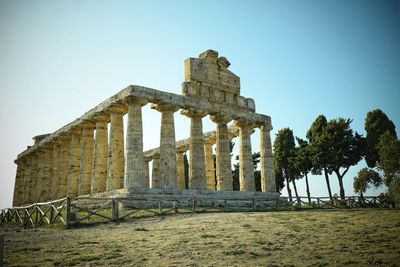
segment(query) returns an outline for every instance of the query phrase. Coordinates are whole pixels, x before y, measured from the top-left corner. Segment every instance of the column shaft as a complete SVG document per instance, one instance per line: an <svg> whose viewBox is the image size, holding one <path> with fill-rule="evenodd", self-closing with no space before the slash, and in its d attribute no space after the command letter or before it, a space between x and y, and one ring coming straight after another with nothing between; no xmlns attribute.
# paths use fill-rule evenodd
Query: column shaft
<svg viewBox="0 0 400 267"><path fill-rule="evenodd" d="M106 191L107 175L107 156L108 144L107 121L98 121L96 123L95 146L93 162L92 178L91 189L91 194L102 192Z"/></svg>
<svg viewBox="0 0 400 267"><path fill-rule="evenodd" d="M45 152L43 151L38 151L38 155L37 174L35 184L35 194L34 201L35 203L40 202L41 198L42 186L44 185L42 184L44 173L44 164L45 164L44 160L44 156Z"/></svg>
<svg viewBox="0 0 400 267"><path fill-rule="evenodd" d="M160 164L159 155L157 155L153 157L152 172L152 179L151 188L160 188L161 182L160 184L159 166Z"/></svg>
<svg viewBox="0 0 400 267"><path fill-rule="evenodd" d="M150 183L149 182L150 178L149 173L149 161L147 160L144 161L145 169L145 173L144 178L145 176L144 183L144 188L147 189L151 186L149 186Z"/></svg>
<svg viewBox="0 0 400 267"><path fill-rule="evenodd" d="M67 196L68 173L69 156L70 142L70 138L66 137L65 137L60 145L61 149L61 154L59 162L59 168L58 187L57 198L62 198L66 196Z"/></svg>
<svg viewBox="0 0 400 267"><path fill-rule="evenodd" d="M128 104L128 118L126 148L125 175L124 188L146 188L145 184L147 183L147 189L148 187L148 178L145 182L146 176L146 168L144 160L143 149L143 141L142 110L142 105L146 103L145 101L135 100L131 100ZM147 167L147 173L148 171L148 165Z"/></svg>
<svg viewBox="0 0 400 267"><path fill-rule="evenodd" d="M161 109L161 123L160 146L160 156L159 173L161 185L161 188L170 188L172 189L177 188L177 180L176 157L176 143L175 139L174 116L174 109L167 108L165 109Z"/></svg>
<svg viewBox="0 0 400 267"><path fill-rule="evenodd" d="M31 163L31 161L32 156L30 155L29 155L26 160L25 167L23 175L23 193L21 197L21 200L22 204L25 204L29 202L29 198L30 182Z"/></svg>
<svg viewBox="0 0 400 267"><path fill-rule="evenodd" d="M72 133L70 147L68 168L69 168L68 176L67 195L70 196L77 196L78 194L79 173L80 167L80 131L77 131Z"/></svg>
<svg viewBox="0 0 400 267"><path fill-rule="evenodd" d="M29 185L27 201L29 203L33 203L35 198L35 186L37 174L38 157L35 153L31 158L31 162L30 167L31 165L28 181L28 187Z"/></svg>
<svg viewBox="0 0 400 267"><path fill-rule="evenodd" d="M57 199L58 195L58 190L59 182L58 184L60 162L61 152L61 147L60 143L55 143L53 147L53 151L52 158L51 167L50 188L50 198L53 200Z"/></svg>
<svg viewBox="0 0 400 267"><path fill-rule="evenodd" d="M255 191L254 168L252 155L251 144L250 131L250 127L244 123L240 123L239 126L240 145L239 160L240 160L239 169L240 191Z"/></svg>
<svg viewBox="0 0 400 267"><path fill-rule="evenodd" d="M189 188L192 189L204 190L207 189L206 169L205 166L204 142L202 126L202 119L203 115L191 114L191 123L190 136L189 147L190 151L189 166Z"/></svg>
<svg viewBox="0 0 400 267"><path fill-rule="evenodd" d="M108 173L106 190L108 191L123 188L124 182L124 144L123 121L123 114L119 112L111 112L110 137L108 151L108 167L107 171Z"/></svg>
<svg viewBox="0 0 400 267"><path fill-rule="evenodd" d="M13 203L13 207L20 205L21 191L22 182L21 184L23 169L23 165L22 161L21 161L17 163L17 166L16 175L14 188Z"/></svg>
<svg viewBox="0 0 400 267"><path fill-rule="evenodd" d="M78 190L78 195L87 195L91 193L92 168L94 148L94 127L87 125L85 125L82 130L81 145L80 143L81 148L80 161L79 181Z"/></svg>
<svg viewBox="0 0 400 267"><path fill-rule="evenodd" d="M178 152L177 155L177 178L178 176L177 187L179 189L185 189L185 178L184 161L184 155L183 157L184 152Z"/></svg>
<svg viewBox="0 0 400 267"><path fill-rule="evenodd" d="M217 123L216 140L216 160L217 182L217 190L233 190L232 177L231 163L230 148L229 140L227 127L227 123L230 119L223 116L219 117L211 116L212 120Z"/></svg>
<svg viewBox="0 0 400 267"><path fill-rule="evenodd" d="M45 202L43 201L48 201L50 198L50 188L51 168L51 163L52 155L53 151L51 147L50 147L45 150L44 158L42 160L44 161L43 166L43 172L42 187L40 197L40 201Z"/></svg>
<svg viewBox="0 0 400 267"><path fill-rule="evenodd" d="M210 190L215 190L215 184L216 186L215 179L215 170L214 165L213 152L212 147L213 143L209 142L206 142L204 146L205 154L206 178L207 176L207 189Z"/></svg>
<svg viewBox="0 0 400 267"><path fill-rule="evenodd" d="M263 192L276 192L276 184L273 161L272 147L270 133L271 127L267 127L265 124L260 127L260 152L261 174L261 183Z"/></svg>

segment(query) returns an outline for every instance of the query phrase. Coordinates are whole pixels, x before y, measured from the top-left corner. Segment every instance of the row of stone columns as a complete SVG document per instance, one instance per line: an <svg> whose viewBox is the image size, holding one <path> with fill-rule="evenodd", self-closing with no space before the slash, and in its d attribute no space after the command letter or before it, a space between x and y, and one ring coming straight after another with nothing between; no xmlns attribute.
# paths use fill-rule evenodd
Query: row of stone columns
<svg viewBox="0 0 400 267"><path fill-rule="evenodd" d="M148 103L145 99L128 98L125 103L114 106L75 127L44 146L34 151L18 161L14 199L14 205L51 200L64 197L68 195L73 196L92 194L123 188L141 189L149 187L149 158L145 161L143 151L142 106ZM208 113L198 110L183 110L182 114L190 118L189 167L189 189L215 190L214 167L212 145L216 142L216 164L217 190L232 190L232 181L230 148L227 124L232 118L216 114L210 116L217 126L215 140L205 142L203 135L202 119ZM185 189L183 155L184 151L177 151L175 138L174 113L179 109L175 106L157 103L151 106L161 113L161 125L159 154L153 157L152 188L175 189ZM255 191L250 135L255 125L242 121L235 121L236 125L239 129L240 147L240 191ZM263 191L275 191L275 181L273 174L272 150L269 130L266 125L261 125L261 174ZM124 147L123 115L128 112L128 120L125 152ZM110 123L110 131L108 136L108 123Z"/></svg>

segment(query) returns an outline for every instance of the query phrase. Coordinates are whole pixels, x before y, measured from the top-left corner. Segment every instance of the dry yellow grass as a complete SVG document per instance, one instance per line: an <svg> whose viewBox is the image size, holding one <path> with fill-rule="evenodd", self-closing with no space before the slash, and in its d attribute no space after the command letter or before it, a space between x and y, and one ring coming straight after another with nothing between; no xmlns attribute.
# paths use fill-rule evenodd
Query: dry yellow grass
<svg viewBox="0 0 400 267"><path fill-rule="evenodd" d="M400 266L400 210L370 210L366 210L270 212L266 213L214 213L174 215L139 219L117 224L111 223L88 227L65 230L44 228L23 230L1 225L0 232L5 234L6 243L5 252L5 266L190 266L364 266L380 264L387 266Z"/></svg>

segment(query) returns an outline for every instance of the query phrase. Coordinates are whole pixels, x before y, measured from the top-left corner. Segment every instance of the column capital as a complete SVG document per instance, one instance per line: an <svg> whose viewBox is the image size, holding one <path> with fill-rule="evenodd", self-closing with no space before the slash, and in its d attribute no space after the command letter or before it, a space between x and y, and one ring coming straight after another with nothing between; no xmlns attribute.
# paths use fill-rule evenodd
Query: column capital
<svg viewBox="0 0 400 267"><path fill-rule="evenodd" d="M215 134L213 135L208 137L204 139L204 143L207 145L214 145L216 142L216 136Z"/></svg>
<svg viewBox="0 0 400 267"><path fill-rule="evenodd" d="M79 126L77 126L73 128L68 131L68 133L71 137L73 136L80 135L82 131L82 128Z"/></svg>
<svg viewBox="0 0 400 267"><path fill-rule="evenodd" d="M92 120L85 119L85 121L84 119L80 125L82 129L94 129L95 127L95 122Z"/></svg>
<svg viewBox="0 0 400 267"><path fill-rule="evenodd" d="M41 156L41 155L45 154L45 149L41 147L41 148L36 149L35 154L36 152L37 156Z"/></svg>
<svg viewBox="0 0 400 267"><path fill-rule="evenodd" d="M207 112L201 110L195 109L185 109L180 111L181 114L186 116L190 118L195 117L202 118L208 114Z"/></svg>
<svg viewBox="0 0 400 267"><path fill-rule="evenodd" d="M160 158L160 154L158 153L156 153L152 155L152 159L154 160L155 159L159 159Z"/></svg>
<svg viewBox="0 0 400 267"><path fill-rule="evenodd" d="M251 130L255 128L259 126L258 125L252 122L250 122L243 120L235 120L234 123L235 126L241 128L249 128L247 129Z"/></svg>
<svg viewBox="0 0 400 267"><path fill-rule="evenodd" d="M62 139L61 141L60 137L58 137L54 138L51 142L53 147L58 145L62 144Z"/></svg>
<svg viewBox="0 0 400 267"><path fill-rule="evenodd" d="M270 123L266 122L266 123L259 124L258 126L260 129L261 130L265 130L269 132L273 129L272 125Z"/></svg>
<svg viewBox="0 0 400 267"><path fill-rule="evenodd" d="M142 106L146 105L148 102L148 100L147 99L131 96L129 96L124 99L124 102L129 105L132 104L136 104Z"/></svg>
<svg viewBox="0 0 400 267"><path fill-rule="evenodd" d="M177 154L181 154L185 153L187 153L185 152L189 150L187 146L182 146L184 147L177 147L176 152Z"/></svg>
<svg viewBox="0 0 400 267"><path fill-rule="evenodd" d="M71 138L71 136L65 133L65 134L59 136L58 138L59 142L64 143L69 142Z"/></svg>
<svg viewBox="0 0 400 267"><path fill-rule="evenodd" d="M233 119L229 116L220 114L210 114L210 119L215 123L227 123Z"/></svg>
<svg viewBox="0 0 400 267"><path fill-rule="evenodd" d="M116 104L112 104L110 107L106 108L106 112L111 113L124 114L128 112L128 108L127 105L120 103L114 103Z"/></svg>
<svg viewBox="0 0 400 267"><path fill-rule="evenodd" d="M16 165L23 164L27 161L27 159L25 155L24 157L18 158L14 160L14 162Z"/></svg>
<svg viewBox="0 0 400 267"><path fill-rule="evenodd" d="M166 111L170 111L175 112L180 109L179 108L179 107L174 105L162 103L153 103L151 106L151 108L156 110L160 112Z"/></svg>
<svg viewBox="0 0 400 267"><path fill-rule="evenodd" d="M90 119L96 123L99 122L108 122L106 123L110 122L111 118L110 114L107 114L103 112L96 114Z"/></svg>

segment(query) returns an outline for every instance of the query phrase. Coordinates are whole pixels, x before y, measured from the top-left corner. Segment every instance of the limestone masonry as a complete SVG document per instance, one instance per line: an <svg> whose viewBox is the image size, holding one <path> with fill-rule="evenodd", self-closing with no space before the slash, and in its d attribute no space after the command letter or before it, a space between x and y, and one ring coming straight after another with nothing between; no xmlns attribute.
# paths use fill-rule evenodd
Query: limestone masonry
<svg viewBox="0 0 400 267"><path fill-rule="evenodd" d="M252 160L251 135L254 128L260 128L260 138L261 180L263 192L276 192L270 131L272 130L271 117L256 113L254 100L240 95L240 78L227 69L231 63L224 57L219 57L217 51L207 50L195 58L185 59L185 80L182 86L182 96L136 85L131 85L87 112L77 119L51 134L34 137L34 144L18 155L15 161L17 168L14 193L13 206L19 206L31 203L48 201L67 196L77 196L111 192L123 189L133 192L146 190L150 184L152 188L170 190L185 189L183 154L189 150L189 189L202 191L209 190L232 191L232 178L229 140L239 135L240 143L240 191L255 192L254 172ZM161 113L160 147L143 152L142 106L147 105ZM175 138L174 113L178 111L190 120L190 138L176 142ZM216 125L216 131L203 133L202 126L202 118L208 115ZM216 144L216 183L215 183L212 145ZM123 117L128 113L126 141L124 139ZM151 183L149 165L152 160L152 164ZM233 121L233 125L227 125Z"/></svg>

